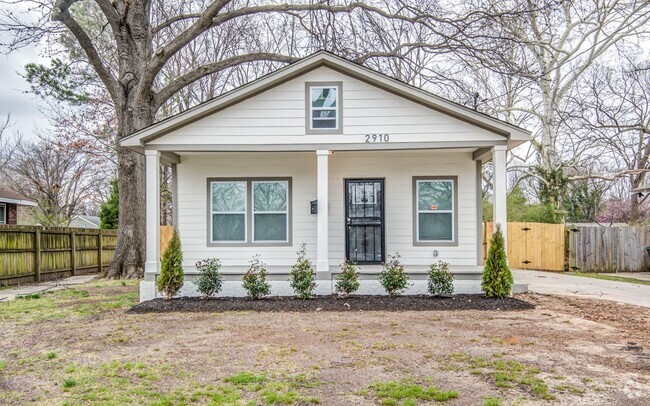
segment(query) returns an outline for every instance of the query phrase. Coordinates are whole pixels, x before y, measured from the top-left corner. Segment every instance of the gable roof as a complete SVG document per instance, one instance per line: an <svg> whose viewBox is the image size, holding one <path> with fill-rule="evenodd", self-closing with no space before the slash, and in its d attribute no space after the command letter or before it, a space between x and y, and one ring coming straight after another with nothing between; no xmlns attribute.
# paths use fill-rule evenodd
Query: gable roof
<svg viewBox="0 0 650 406"><path fill-rule="evenodd" d="M28 198L20 194L4 188L0 188L0 203L6 203L22 205L27 206L38 206L35 202Z"/></svg>
<svg viewBox="0 0 650 406"><path fill-rule="evenodd" d="M80 220L79 221L88 223L99 228L100 226L101 221L100 217L96 216L86 215L76 215L71 219L71 223L76 220Z"/></svg>
<svg viewBox="0 0 650 406"><path fill-rule="evenodd" d="M441 97L326 51L319 51L315 53L239 87L175 115L153 124L124 138L120 144L142 153L146 143L179 128L231 106L320 67L329 68L425 106L500 135L519 144L529 140L530 132L522 128Z"/></svg>

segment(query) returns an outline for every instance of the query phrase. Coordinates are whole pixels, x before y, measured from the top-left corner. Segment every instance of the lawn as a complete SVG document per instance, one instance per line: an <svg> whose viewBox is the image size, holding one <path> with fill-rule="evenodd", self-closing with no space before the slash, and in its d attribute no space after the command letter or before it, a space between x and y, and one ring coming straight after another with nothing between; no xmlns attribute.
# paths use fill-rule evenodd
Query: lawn
<svg viewBox="0 0 650 406"><path fill-rule="evenodd" d="M26 404L249 405L312 404L335 405L395 405L438 404L459 405L566 404L577 405L648 404L650 400L650 354L644 347L650 340L650 310L594 300L520 294L519 298L536 304L536 309L513 311L413 311L287 312L261 313L255 312L134 314L126 311L137 302L137 282L103 281L12 302L0 303L0 404Z"/></svg>
<svg viewBox="0 0 650 406"><path fill-rule="evenodd" d="M646 280L639 279L626 277L616 276L615 274L595 273L573 272L572 271L571 275L575 276L586 277L604 280L629 283L646 285L650 285L650 281Z"/></svg>

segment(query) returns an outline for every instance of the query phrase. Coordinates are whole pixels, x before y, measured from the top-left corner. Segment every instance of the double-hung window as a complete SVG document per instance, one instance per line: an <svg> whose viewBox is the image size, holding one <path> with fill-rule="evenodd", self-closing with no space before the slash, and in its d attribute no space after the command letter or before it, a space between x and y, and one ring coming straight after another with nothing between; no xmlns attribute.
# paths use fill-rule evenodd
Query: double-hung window
<svg viewBox="0 0 650 406"><path fill-rule="evenodd" d="M314 134L323 133L338 133L341 129L341 91L342 85L338 83L325 84L321 83L307 83L307 127L308 133Z"/></svg>
<svg viewBox="0 0 650 406"><path fill-rule="evenodd" d="M442 178L417 178L414 183L415 189L415 208L416 212L415 225L415 239L417 243L423 243L432 245L439 244L448 244L456 242L456 195L455 190L456 186L456 182L455 178L444 179Z"/></svg>
<svg viewBox="0 0 650 406"><path fill-rule="evenodd" d="M210 202L211 202L209 243L216 244L225 244L234 243L250 245L259 243L274 244L290 243L290 179L278 179L252 178L250 179L219 179L209 180Z"/></svg>
<svg viewBox="0 0 650 406"><path fill-rule="evenodd" d="M4 204L0 204L0 224L6 224L7 222L7 218L6 205Z"/></svg>

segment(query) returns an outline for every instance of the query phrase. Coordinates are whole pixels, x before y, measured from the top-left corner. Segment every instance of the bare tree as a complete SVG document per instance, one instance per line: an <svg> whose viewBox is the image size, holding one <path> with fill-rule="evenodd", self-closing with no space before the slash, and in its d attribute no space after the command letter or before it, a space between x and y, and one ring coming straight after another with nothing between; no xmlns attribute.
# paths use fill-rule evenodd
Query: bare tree
<svg viewBox="0 0 650 406"><path fill-rule="evenodd" d="M48 38L53 41L72 41L82 52L71 56L93 77L98 79L110 98L115 110L116 141L153 123L160 109L180 92L205 78L235 72L234 68L253 65L258 76L272 68L296 60L302 37L289 36L279 29L259 35L265 22L274 19L296 26L297 21L307 19L312 11L361 16L371 14L383 17L415 21L414 13L398 3L389 9L360 2L335 1L331 2L287 3L222 0L207 1L163 0L61 0L51 1L29 0L20 3L30 6L29 13L10 12L5 14L2 25L14 38L8 48L13 49ZM117 152L120 205L119 235L115 258L108 271L108 277L135 277L141 274L144 261L144 186L144 160L142 156L118 145ZM207 54L214 58L198 66L185 66L185 70L171 75L164 73L170 65L182 62L184 56L194 47L202 47L201 42L208 36L215 38L236 37L224 48L214 47L218 54ZM229 78L219 78L218 84Z"/></svg>
<svg viewBox="0 0 650 406"><path fill-rule="evenodd" d="M36 215L39 222L47 226L67 226L72 217L77 214L82 214L86 206L94 201L98 186L105 182L105 177L97 170L101 162L86 155L80 154L75 150L74 146L67 145L47 139L42 138L35 142L21 143L16 150L11 165L12 176L9 181L12 189L34 200L38 204L39 208Z"/></svg>
<svg viewBox="0 0 650 406"><path fill-rule="evenodd" d="M6 169L12 158L17 147L20 142L20 136L17 134L10 134L10 130L12 126L11 118L8 114L4 121L0 122L0 175L3 175L3 179L7 176ZM4 182L0 182L1 185Z"/></svg>
<svg viewBox="0 0 650 406"><path fill-rule="evenodd" d="M646 61L635 60L621 54L622 66L615 68L598 66L591 70L590 80L583 89L584 97L575 101L581 105L573 111L582 113L577 124L582 127L575 129L582 137L586 155L592 156L596 160L611 166L607 172L598 174L588 174L587 176L615 181L619 179L625 179L627 183L625 196L617 196L622 201L630 200L630 221L634 222L639 220L639 206L648 196L630 192L647 182L647 175L650 170L650 64Z"/></svg>
<svg viewBox="0 0 650 406"><path fill-rule="evenodd" d="M649 32L650 4L642 0L552 0L537 2L529 0L495 1L490 9L494 16L486 26L484 35L474 38L475 46L457 51L467 54L468 60L477 65L498 73L515 75L529 80L529 84L522 94L518 88L511 88L525 97L514 105L506 105L508 110L524 113L535 119L533 144L538 154L538 165L531 166L527 161L519 165L521 169L526 168L526 175L535 177L551 203L560 208L561 189L566 177L562 155L563 147L568 147L569 159L574 159L569 129L565 124L566 115L573 95L588 69L616 45L627 38ZM494 41L494 36L507 39ZM511 14L503 14L503 10L510 10Z"/></svg>

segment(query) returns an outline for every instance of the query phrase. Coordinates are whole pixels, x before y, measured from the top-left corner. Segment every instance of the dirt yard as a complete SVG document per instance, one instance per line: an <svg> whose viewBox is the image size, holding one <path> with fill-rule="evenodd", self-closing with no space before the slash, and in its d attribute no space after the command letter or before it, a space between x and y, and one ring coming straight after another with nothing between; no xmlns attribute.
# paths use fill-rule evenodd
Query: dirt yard
<svg viewBox="0 0 650 406"><path fill-rule="evenodd" d="M603 301L521 294L517 298L535 305L535 309L511 310L346 311L278 312L180 312L136 314L126 311L137 302L136 283L103 282L0 304L0 404L233 404L412 405L416 404L485 405L565 404L570 405L650 405L650 309L621 305Z"/></svg>

